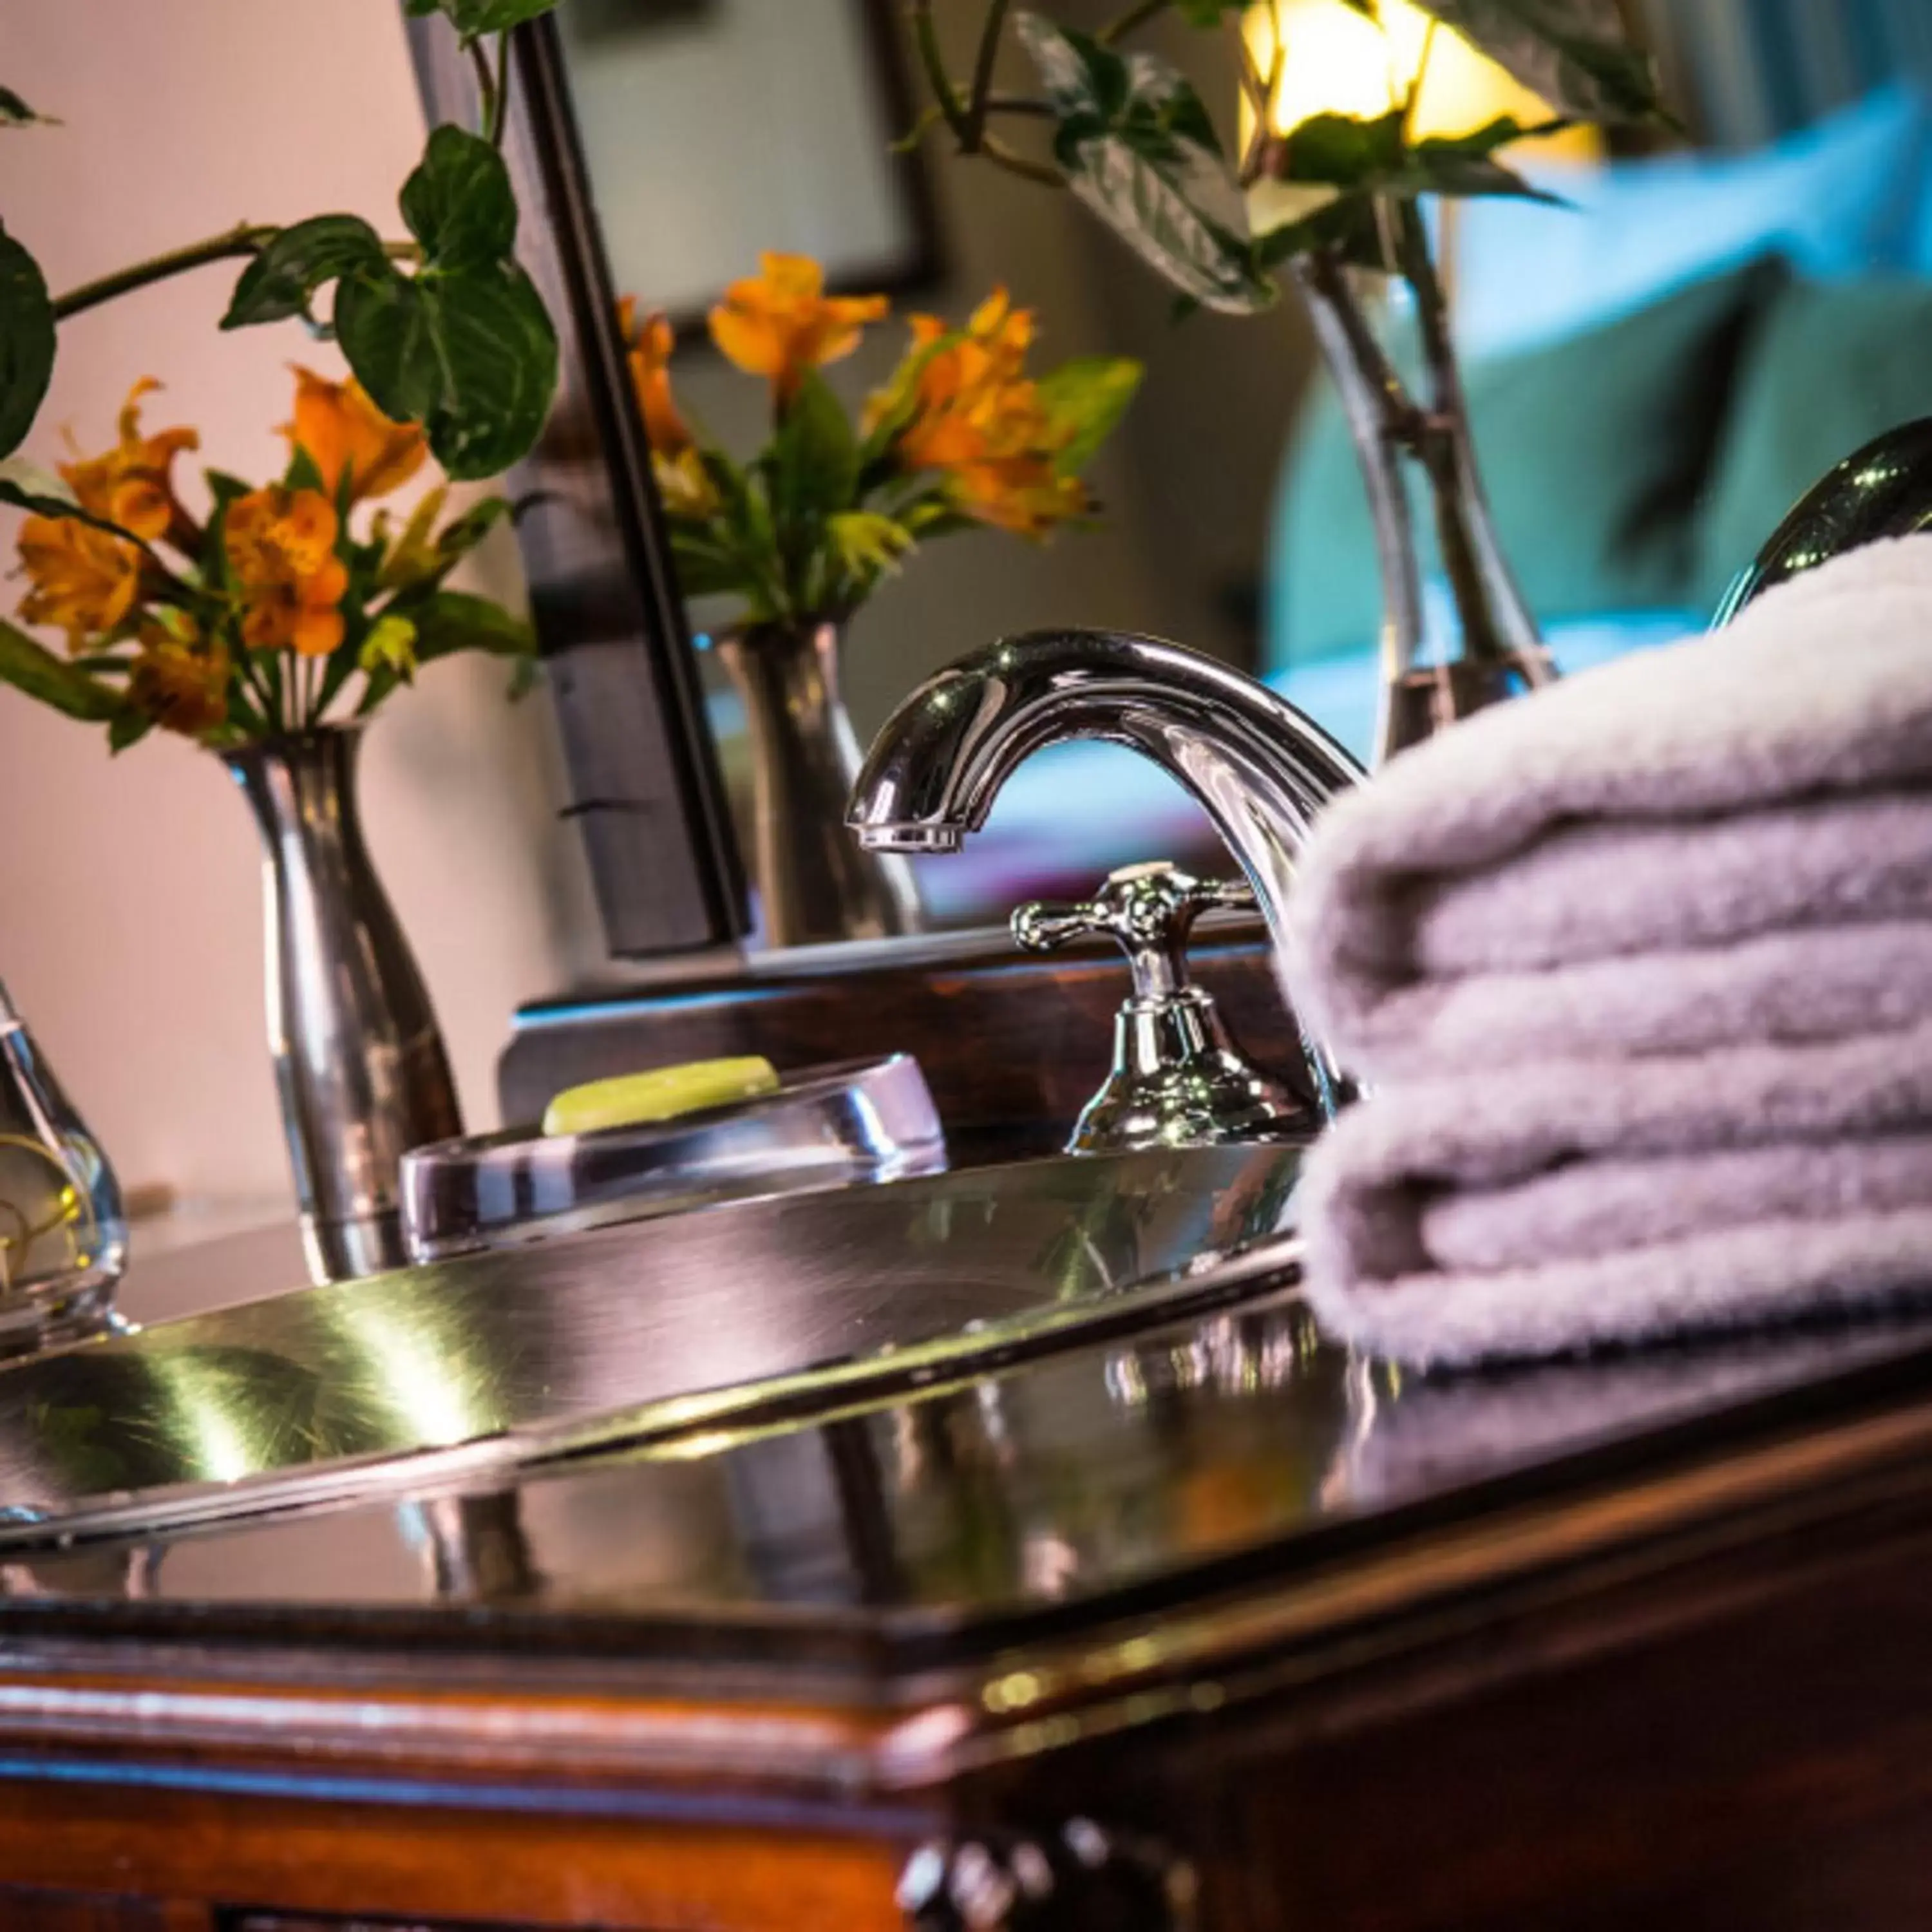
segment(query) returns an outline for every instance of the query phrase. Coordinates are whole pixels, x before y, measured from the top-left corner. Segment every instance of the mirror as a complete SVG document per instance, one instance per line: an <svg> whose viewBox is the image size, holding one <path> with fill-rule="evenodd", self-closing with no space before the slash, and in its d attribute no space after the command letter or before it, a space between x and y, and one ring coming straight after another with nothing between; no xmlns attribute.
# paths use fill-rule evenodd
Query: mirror
<svg viewBox="0 0 1932 1932"><path fill-rule="evenodd" d="M812 257L836 293L886 296L892 309L822 374L852 412L890 381L919 312L959 327L995 287L1035 318L1030 370L1082 357L1130 358L1144 370L1138 392L1086 472L1096 514L1040 543L987 527L922 542L845 626L843 694L861 744L920 679L999 634L1065 623L1156 632L1268 677L1360 754L1374 738L1384 596L1360 470L1295 289L1264 314L1174 316L1174 292L1072 194L957 153L944 127L896 152L929 103L916 34L926 16L962 86L976 69L979 3L901 10L885 0L570 0L557 16L568 81L616 285L675 331L670 380L684 418L742 460L770 434L769 388L717 352L704 315L769 250ZM1883 428L1932 410L1932 29L1920 0L1856 0L1801 10L1772 0L1626 0L1627 28L1652 53L1684 132L1580 130L1510 148L1507 160L1564 206L1504 196L1424 203L1466 376L1474 438L1500 542L1556 664L1565 672L1697 628L1792 501L1832 463ZM994 923L1022 898L1089 890L1112 866L1156 856L1219 873L1228 862L1190 802L1131 754L1082 745L1040 757L1007 788L987 832L958 856L916 863L927 924ZM1241 125L1242 28L1252 51L1279 23L1297 92L1275 114L1297 124L1326 106L1360 114L1385 98L1409 0L1383 0L1387 46L1346 0L1262 0L1209 33L1154 5L1130 44L1182 68L1229 140ZM1497 112L1534 120L1520 87L1444 33L1432 37L1427 110L1474 127ZM993 72L994 126L1015 152L1040 160L1040 78L1009 23ZM709 721L746 826L753 760L745 700L715 648L702 652ZM1458 612L1424 544L1420 587L1428 649L1455 649ZM1396 362L1415 352L1415 316L1386 280L1364 307ZM1097 34L1120 16L1124 0L1054 0L1056 22ZM730 626L734 600L698 595L688 607L700 643Z"/></svg>

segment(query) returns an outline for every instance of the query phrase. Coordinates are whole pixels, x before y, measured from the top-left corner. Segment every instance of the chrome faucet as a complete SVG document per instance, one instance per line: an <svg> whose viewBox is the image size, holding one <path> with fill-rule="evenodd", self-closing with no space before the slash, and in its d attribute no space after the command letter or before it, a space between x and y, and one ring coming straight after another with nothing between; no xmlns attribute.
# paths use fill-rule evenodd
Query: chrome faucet
<svg viewBox="0 0 1932 1932"><path fill-rule="evenodd" d="M864 761L848 808L848 824L869 849L928 854L952 851L982 826L999 790L1020 763L1048 746L1081 737L1114 742L1143 754L1194 795L1226 840L1252 885L1274 944L1277 980L1292 1007L1286 972L1285 908L1294 856L1324 804L1365 776L1358 763L1304 714L1258 682L1200 654L1142 636L1094 631L1054 629L1004 640L965 657L929 680L903 703L881 730ZM1330 1114L1350 1090L1328 1051L1303 1034L1318 1100Z"/></svg>
<svg viewBox="0 0 1932 1932"><path fill-rule="evenodd" d="M1832 469L1793 507L1754 559L1734 580L1712 621L1713 629L1725 625L1764 592L1851 550L1880 539L1919 534L1932 529L1932 417L1907 422L1886 431Z"/></svg>

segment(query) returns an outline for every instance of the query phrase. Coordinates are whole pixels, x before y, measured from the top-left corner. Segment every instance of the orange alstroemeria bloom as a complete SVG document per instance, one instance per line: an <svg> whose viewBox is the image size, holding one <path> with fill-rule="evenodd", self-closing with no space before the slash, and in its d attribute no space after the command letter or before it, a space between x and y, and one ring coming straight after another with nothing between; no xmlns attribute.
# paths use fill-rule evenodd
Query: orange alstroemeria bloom
<svg viewBox="0 0 1932 1932"><path fill-rule="evenodd" d="M1016 534L1036 538L1090 508L1089 494L1078 478L1058 473L1056 464L1070 433L1055 424L1022 370L1034 330L1030 312L1014 310L1004 289L988 297L956 338L937 317L913 317L913 344L901 377L875 400L872 416L910 401L910 414L896 444L896 460L905 472L935 472L944 478L952 500L963 514Z"/></svg>
<svg viewBox="0 0 1932 1932"><path fill-rule="evenodd" d="M693 437L678 408L670 386L669 363L674 346L674 333L668 320L661 311L646 315L640 329L636 325L634 298L625 296L620 304L620 329L627 346L627 362L650 448L657 455L674 458L692 445Z"/></svg>
<svg viewBox="0 0 1932 1932"><path fill-rule="evenodd" d="M170 534L182 514L172 493L171 465L177 453L199 448L198 433L184 426L166 429L150 436L142 434L140 420L141 398L161 385L151 377L137 381L125 400L120 415L117 446L99 457L76 459L58 468L82 507L151 542Z"/></svg>
<svg viewBox="0 0 1932 1932"><path fill-rule="evenodd" d="M857 347L864 325L884 317L889 304L884 296L830 298L824 294L824 271L808 257L768 252L760 255L760 274L732 284L709 316L711 333L718 348L742 370L770 379L782 402L790 397L805 371L839 360Z"/></svg>
<svg viewBox="0 0 1932 1932"><path fill-rule="evenodd" d="M229 656L220 644L204 644L191 625L179 633L155 623L146 623L140 634L140 651L130 670L128 694L134 704L164 729L196 738L226 722L228 715Z"/></svg>
<svg viewBox="0 0 1932 1932"><path fill-rule="evenodd" d="M19 607L25 621L64 629L70 651L78 652L127 620L137 604L145 559L138 546L70 518L31 516L22 525L16 544L23 570L33 586ZM82 507L150 542L170 536L191 549L199 535L173 495L170 466L177 453L199 446L196 431L181 427L145 436L140 422L141 398L159 384L145 377L130 390L121 412L116 446L100 456L76 458L58 468Z"/></svg>
<svg viewBox="0 0 1932 1932"><path fill-rule="evenodd" d="M387 494L412 476L425 460L428 439L420 426L396 422L382 412L353 377L340 382L329 380L300 365L293 365L297 382L292 421L280 428L293 446L304 450L314 461L331 498L334 499L345 472L350 477L350 501L356 502Z"/></svg>
<svg viewBox="0 0 1932 1932"><path fill-rule="evenodd" d="M72 518L31 515L22 524L16 544L23 570L33 586L18 608L25 622L64 629L70 653L76 653L128 619L135 606L141 578L142 554L134 546Z"/></svg>
<svg viewBox="0 0 1932 1932"><path fill-rule="evenodd" d="M244 644L254 650L291 649L304 656L326 656L342 642L345 624L338 604L349 584L346 568L334 551L340 524L334 505L318 490L273 485L237 498L230 506L225 529L226 555L243 598L242 636Z"/></svg>

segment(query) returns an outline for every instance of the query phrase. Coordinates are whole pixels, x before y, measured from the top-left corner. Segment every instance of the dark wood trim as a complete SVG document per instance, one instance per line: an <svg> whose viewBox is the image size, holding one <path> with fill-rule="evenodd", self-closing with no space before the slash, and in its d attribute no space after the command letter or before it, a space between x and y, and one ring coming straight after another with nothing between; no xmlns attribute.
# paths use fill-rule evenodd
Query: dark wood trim
<svg viewBox="0 0 1932 1932"><path fill-rule="evenodd" d="M615 954L638 956L718 946L749 930L742 874L638 413L632 397L601 231L571 110L554 21L543 17L516 31L516 80L505 150L523 211L519 250L559 326L560 386L551 426L512 480L518 493L535 499L518 520L518 536L571 777L571 814L583 833L609 946ZM430 119L467 118L472 82L445 20L435 17L409 22L419 82Z"/></svg>

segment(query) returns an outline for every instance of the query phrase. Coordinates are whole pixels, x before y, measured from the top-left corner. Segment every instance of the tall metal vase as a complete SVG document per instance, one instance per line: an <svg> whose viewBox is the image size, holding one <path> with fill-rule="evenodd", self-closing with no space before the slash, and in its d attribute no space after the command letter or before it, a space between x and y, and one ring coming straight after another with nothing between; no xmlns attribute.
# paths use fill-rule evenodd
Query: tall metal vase
<svg viewBox="0 0 1932 1932"><path fill-rule="evenodd" d="M406 1262L400 1222L401 1156L410 1148L461 1132L456 1094L434 1014L420 974L363 842L355 782L362 734L356 727L326 727L222 753L223 760L247 797L263 840L268 1036L311 1270L319 1281L370 1274Z"/></svg>
<svg viewBox="0 0 1932 1932"><path fill-rule="evenodd" d="M861 764L861 751L839 692L840 627L830 620L808 625L753 626L719 638L716 648L745 706L753 760L752 862L766 944L777 947L916 932L922 922L911 868L904 858L864 851L844 828L844 811Z"/></svg>
<svg viewBox="0 0 1932 1932"><path fill-rule="evenodd" d="M1376 764L1485 706L1554 681L1557 673L1497 538L1480 481L1444 293L1432 264L1428 237L1412 202L1402 202L1392 214L1394 266L1413 292L1427 390L1419 400L1410 398L1376 335L1345 266L1336 256L1318 251L1298 258L1296 272L1324 359L1336 383L1369 496L1385 607ZM1443 581L1454 613L1454 655L1425 662L1426 624L1412 478L1434 528Z"/></svg>

